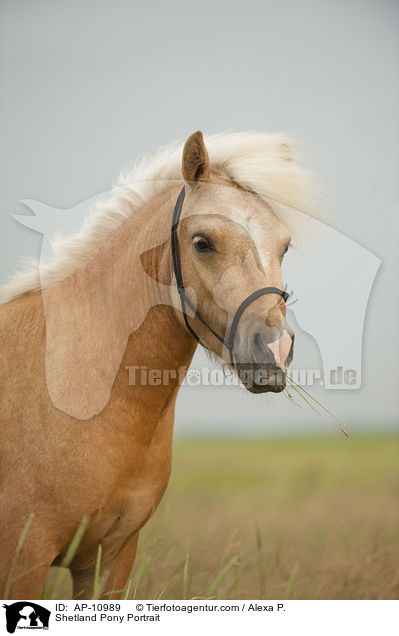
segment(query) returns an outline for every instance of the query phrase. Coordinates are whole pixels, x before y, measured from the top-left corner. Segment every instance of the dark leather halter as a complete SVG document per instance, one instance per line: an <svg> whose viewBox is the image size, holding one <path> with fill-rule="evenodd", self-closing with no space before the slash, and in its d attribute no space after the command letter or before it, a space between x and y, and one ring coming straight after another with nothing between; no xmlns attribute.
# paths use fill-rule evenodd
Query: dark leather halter
<svg viewBox="0 0 399 636"><path fill-rule="evenodd" d="M219 335L204 319L186 295L182 275L179 245L177 232L183 206L185 195L185 186L183 186L176 201L173 216L171 230L171 245L173 268L177 284L177 287L181 302L181 306L184 319L187 329L197 342L206 348L206 347L189 323L185 307L189 307L194 313L194 317L198 319L229 351L231 364L234 364L233 353L233 345L234 339L240 318L247 307L258 298L264 295L273 293L281 296L286 303L289 296L287 292L275 287L267 287L259 289L247 297L239 306L234 316L227 339Z"/></svg>

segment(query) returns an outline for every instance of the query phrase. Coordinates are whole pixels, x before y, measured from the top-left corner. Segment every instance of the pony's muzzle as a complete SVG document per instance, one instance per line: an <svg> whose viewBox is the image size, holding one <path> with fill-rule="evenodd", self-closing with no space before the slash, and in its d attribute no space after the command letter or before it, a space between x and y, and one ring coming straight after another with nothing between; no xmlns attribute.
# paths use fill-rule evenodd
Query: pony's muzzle
<svg viewBox="0 0 399 636"><path fill-rule="evenodd" d="M294 334L288 325L278 328L268 326L259 322L255 325L246 325L237 339L234 349L237 373L242 383L252 393L275 392L280 392L284 390L286 385L286 371L293 358L294 342Z"/></svg>

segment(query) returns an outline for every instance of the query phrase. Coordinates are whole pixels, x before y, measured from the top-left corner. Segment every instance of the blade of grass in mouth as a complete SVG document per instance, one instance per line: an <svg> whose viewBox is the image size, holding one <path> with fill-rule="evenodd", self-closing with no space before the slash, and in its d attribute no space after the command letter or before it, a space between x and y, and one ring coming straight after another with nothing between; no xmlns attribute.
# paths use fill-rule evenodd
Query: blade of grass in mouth
<svg viewBox="0 0 399 636"><path fill-rule="evenodd" d="M288 376L287 375L287 379L298 394L314 411L320 415L319 411L312 404L309 400L305 398L305 394L309 398L315 403L325 412L331 417L337 426L344 435L349 438L348 434L340 421L336 416L325 407L322 404L300 385L296 383L293 379Z"/></svg>

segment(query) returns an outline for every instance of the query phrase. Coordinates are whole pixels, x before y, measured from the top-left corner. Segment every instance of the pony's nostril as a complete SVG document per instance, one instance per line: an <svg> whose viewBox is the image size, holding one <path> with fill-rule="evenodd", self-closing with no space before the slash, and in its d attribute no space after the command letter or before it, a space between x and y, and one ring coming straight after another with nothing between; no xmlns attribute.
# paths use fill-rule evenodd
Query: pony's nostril
<svg viewBox="0 0 399 636"><path fill-rule="evenodd" d="M260 333L256 333L254 336L254 343L256 348L262 348L263 340L262 336Z"/></svg>
<svg viewBox="0 0 399 636"><path fill-rule="evenodd" d="M269 363L273 363L274 361L272 353L268 347L268 343L270 339L267 334L258 332L253 335L252 346L255 357L258 362Z"/></svg>
<svg viewBox="0 0 399 636"><path fill-rule="evenodd" d="M258 362L275 365L284 371L285 367L289 365L292 358L293 342L293 338L285 329L280 336L269 331L257 331L252 337L252 352Z"/></svg>

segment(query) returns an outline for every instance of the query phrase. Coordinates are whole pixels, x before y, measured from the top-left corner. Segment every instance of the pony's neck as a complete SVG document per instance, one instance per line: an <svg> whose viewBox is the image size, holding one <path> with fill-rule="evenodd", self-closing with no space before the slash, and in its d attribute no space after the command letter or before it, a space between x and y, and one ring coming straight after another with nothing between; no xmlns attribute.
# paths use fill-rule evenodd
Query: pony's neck
<svg viewBox="0 0 399 636"><path fill-rule="evenodd" d="M148 311L140 326L130 333L126 350L118 374L117 381L123 384L127 382L129 386L127 393L129 400L136 405L142 401L147 415L151 412L158 418L176 394L190 364L197 344L187 331L179 314L180 302L175 285L171 260L170 236L171 222L175 201L180 187L171 189L160 195L141 211L141 218L146 219L141 229L135 225L134 233L140 236L135 257L141 264L141 299ZM131 234L132 228L127 233Z"/></svg>
<svg viewBox="0 0 399 636"><path fill-rule="evenodd" d="M144 205L112 233L101 252L94 254L90 261L66 280L42 293L46 322L46 376L49 393L56 407L79 419L86 419L102 411L112 397L114 383L124 383L127 397L138 393L126 385L127 377L126 366L141 366L158 371L178 369L189 365L197 343L188 335L178 315L178 294L172 279L169 235L174 202L179 189L172 186ZM152 385L152 398L156 389L160 405L179 384L172 382L169 386ZM140 397L148 394L145 390Z"/></svg>
<svg viewBox="0 0 399 636"><path fill-rule="evenodd" d="M180 312L180 300L173 275L170 239L171 225L174 205L181 186L179 185L167 189L152 200L140 210L131 227L127 227L126 235L135 236L136 242L135 254L131 256L131 260L139 264L140 278L139 286L141 291L139 295L148 313L138 328L131 333L128 346L129 354L136 358L140 364L148 364L160 369L163 361L167 368L174 369L177 365L191 360L196 344L185 328Z"/></svg>
<svg viewBox="0 0 399 636"><path fill-rule="evenodd" d="M192 359L196 347L196 343L176 320L173 314L173 309L164 305L160 305L151 309L141 327L130 336L118 373L116 385L124 394L124 399L134 406L135 411L140 403L147 416L152 415L155 420L159 419L167 403L176 398L177 392L185 376Z"/></svg>

